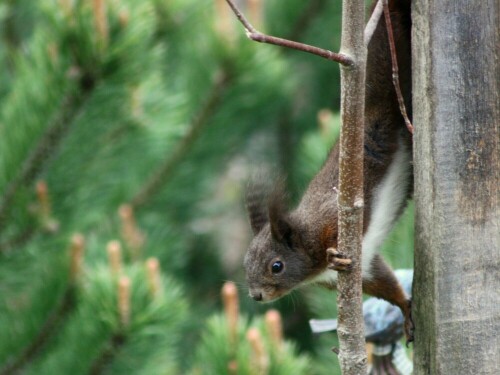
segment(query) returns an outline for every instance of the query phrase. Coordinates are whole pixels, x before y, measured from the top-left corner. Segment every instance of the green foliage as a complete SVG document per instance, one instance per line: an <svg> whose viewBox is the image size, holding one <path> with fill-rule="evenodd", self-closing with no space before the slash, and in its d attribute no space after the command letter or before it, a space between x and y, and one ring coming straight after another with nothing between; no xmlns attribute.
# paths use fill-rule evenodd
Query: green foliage
<svg viewBox="0 0 500 375"><path fill-rule="evenodd" d="M118 279L107 268L97 267L86 274L77 295L77 309L67 319L63 327L48 350L48 355L33 365L28 373L39 374L64 373L85 374L89 372L89 364L95 363L104 350L109 347L112 336L118 333L124 334L125 345L117 349L106 373L122 374L131 371L140 374L158 374L171 373L175 371L176 346L179 342L181 329L186 319L186 304L180 288L172 280L164 279L162 293L157 296L152 296L149 290L144 269L138 265L125 268L123 274L130 277L132 287L130 301L131 311L130 324L124 328L121 325L117 299Z"/></svg>
<svg viewBox="0 0 500 375"><path fill-rule="evenodd" d="M0 309L0 325L4 339L0 341L0 363L4 364L9 360L15 357L30 341L36 334L52 309L56 306L67 284L68 271L66 258L62 252L65 246L55 239L49 238L40 241L36 244L27 246L22 253L15 257L3 257L0 263Z"/></svg>
<svg viewBox="0 0 500 375"><path fill-rule="evenodd" d="M273 342L262 318L250 320L244 317L239 320L237 330L236 340L232 343L226 317L222 315L215 315L208 320L195 355L195 360L191 374L203 374L212 375L233 374L246 375L259 374L259 361L263 358L257 358L246 335L250 328L256 328L260 334L265 352L264 361L267 370L266 374L273 375L286 374L297 375L310 373L311 369L310 359L306 356L298 354L295 345L289 342L284 342L279 346Z"/></svg>
<svg viewBox="0 0 500 375"><path fill-rule="evenodd" d="M335 64L296 52L249 42L239 24L222 34L219 15L210 0L105 0L105 14L98 15L91 0L7 0L0 7L0 91L0 333L0 371L22 359L22 371L27 374L90 373L136 374L227 373L228 361L237 360L240 374L254 374L252 349L245 335L250 327L258 328L269 356L269 374L323 373L336 359L328 350L331 338L312 341L309 332L298 329L311 316L330 317L335 314L334 297L329 292L308 288L302 294L311 312L289 299L278 305L296 343L286 341L280 355L276 352L254 302L246 299L240 304L246 318L239 320L237 352L229 344L225 318L213 312L220 307L218 295L223 279L242 280L241 257L250 233L242 214L244 181L252 169L267 168L289 176L290 188L296 198L319 168L338 134L339 118L335 113L317 131L317 112L324 108L338 109L338 68ZM340 6L322 0L308 1L266 1L263 30L335 50L339 48ZM122 240L122 275L131 278L130 324L122 325L117 300L117 278L109 269L106 245L113 239ZM383 248L394 267L411 265L411 255L401 257L401 249L408 248L413 234L409 218ZM68 242L74 232L82 233L86 241L81 275L73 282ZM135 216L135 228L145 238L136 255L117 211L124 204L130 204ZM143 263L150 256L158 259L161 266L162 293L152 297ZM216 233L234 223L239 224L236 242L225 251L219 247L227 240ZM228 190L220 188L228 177L236 179ZM217 219L229 211L229 222Z"/></svg>

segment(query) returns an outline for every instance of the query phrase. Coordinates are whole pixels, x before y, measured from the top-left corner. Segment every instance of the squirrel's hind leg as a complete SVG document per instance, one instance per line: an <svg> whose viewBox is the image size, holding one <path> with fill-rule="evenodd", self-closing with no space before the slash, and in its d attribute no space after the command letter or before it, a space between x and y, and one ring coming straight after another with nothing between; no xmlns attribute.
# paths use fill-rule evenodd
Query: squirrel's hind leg
<svg viewBox="0 0 500 375"><path fill-rule="evenodd" d="M407 341L407 344L414 340L413 331L414 333L414 325L411 313L411 300L406 294L391 268L387 265L380 255L376 254L374 257L370 265L370 269L368 273L369 277L363 279L363 292L370 295L383 299L394 305L398 306L401 310L405 319L404 329Z"/></svg>

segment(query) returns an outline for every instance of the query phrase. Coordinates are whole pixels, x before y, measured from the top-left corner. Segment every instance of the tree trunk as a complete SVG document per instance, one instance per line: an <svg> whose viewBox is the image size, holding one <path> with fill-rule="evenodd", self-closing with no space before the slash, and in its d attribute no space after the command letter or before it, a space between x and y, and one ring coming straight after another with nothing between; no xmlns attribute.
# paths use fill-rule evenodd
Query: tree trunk
<svg viewBox="0 0 500 375"><path fill-rule="evenodd" d="M463 0L447 0L441 1L419 0L413 3L413 90L416 227L416 243L413 315L416 326L415 337L415 374L497 374L500 368L500 203L500 148L499 45L500 25L498 0L471 1Z"/></svg>

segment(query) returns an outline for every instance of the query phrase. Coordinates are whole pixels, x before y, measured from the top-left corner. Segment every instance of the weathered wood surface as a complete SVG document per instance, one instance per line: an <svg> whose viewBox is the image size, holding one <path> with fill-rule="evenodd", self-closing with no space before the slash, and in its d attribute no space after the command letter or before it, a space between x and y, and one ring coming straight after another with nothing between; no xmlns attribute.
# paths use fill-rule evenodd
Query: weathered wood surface
<svg viewBox="0 0 500 375"><path fill-rule="evenodd" d="M500 127L500 2L496 0L471 1L463 0L414 0L413 8L413 99L416 224L416 246L413 314L416 325L415 340L415 374L456 374L500 374Z"/></svg>

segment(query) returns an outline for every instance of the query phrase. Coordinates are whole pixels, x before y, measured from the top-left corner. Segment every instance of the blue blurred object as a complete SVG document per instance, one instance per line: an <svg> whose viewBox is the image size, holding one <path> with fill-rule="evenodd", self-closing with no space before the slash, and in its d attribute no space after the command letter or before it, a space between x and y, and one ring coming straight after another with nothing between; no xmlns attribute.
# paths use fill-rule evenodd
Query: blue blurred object
<svg viewBox="0 0 500 375"><path fill-rule="evenodd" d="M369 375L388 374L395 374L408 375L413 373L413 364L406 354L405 350L399 341L403 335L404 317L399 307L395 306L384 300L373 297L366 300L363 304L363 312L365 328L365 335L366 341L374 344L372 355L372 363L369 367ZM337 330L337 319L330 319L316 320L312 319L309 323L313 333L319 333ZM413 269L401 269L395 271L396 276L401 284L405 292L411 297L411 293L413 277Z"/></svg>
<svg viewBox="0 0 500 375"><path fill-rule="evenodd" d="M372 297L366 300L363 304L363 311L365 326L365 333L366 341L374 343L378 345L385 345L394 343L403 336L404 317L399 307L395 306L384 300ZM407 270L396 270L395 272L398 279L406 293L411 297L411 292L413 276L413 270L409 269Z"/></svg>
<svg viewBox="0 0 500 375"><path fill-rule="evenodd" d="M386 345L393 344L403 336L404 316L399 308L382 299L372 297L363 302L363 311L365 327L365 333L366 341L379 345ZM319 320L311 319L310 324L313 333L318 333L337 330L337 319L331 319ZM401 269L395 271L396 276L407 294L411 297L411 292L413 276L413 269Z"/></svg>
<svg viewBox="0 0 500 375"><path fill-rule="evenodd" d="M395 306L384 300L373 297L366 300L363 304L363 312L365 328L365 337L367 342L373 343L372 361L369 372L370 375L387 374L395 374L408 375L413 373L413 364L407 356L405 351L402 345L399 341L403 335L404 317L399 307ZM328 319L316 320L312 319L309 323L313 333L319 333L337 330L337 319ZM401 269L395 271L396 276L407 294L411 298L411 293L413 277L413 269Z"/></svg>

